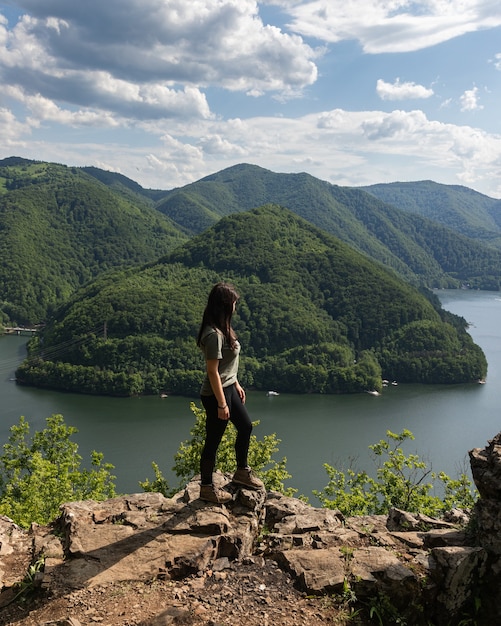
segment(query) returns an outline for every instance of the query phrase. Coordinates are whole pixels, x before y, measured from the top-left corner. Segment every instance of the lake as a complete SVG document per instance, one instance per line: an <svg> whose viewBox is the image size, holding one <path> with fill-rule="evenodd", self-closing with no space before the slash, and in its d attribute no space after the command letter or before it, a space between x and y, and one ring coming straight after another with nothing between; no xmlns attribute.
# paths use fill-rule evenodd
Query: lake
<svg viewBox="0 0 501 626"><path fill-rule="evenodd" d="M276 433L281 441L276 459L287 458L287 467L292 476L288 484L310 498L312 490L324 488L328 480L323 464L370 470L372 466L368 446L385 437L386 431L400 432L407 427L416 438L404 446L405 452L416 452L436 470L453 475L467 467L467 451L475 447L483 447L501 428L499 409L501 405L501 295L497 292L484 292L461 290L436 291L445 309L464 317L471 324L470 332L475 342L483 348L489 363L487 384L443 385L389 385L379 397L366 394L342 396L281 394L272 398L261 392L249 392L247 403L252 419L260 422L253 432L260 440L265 434ZM26 338L3 336L0 340L0 445L7 441L10 427L24 414L34 431L44 428L46 418L55 413L63 414L66 424L77 427L76 441L85 466L89 465L90 451L104 452L104 459L115 466L117 489L125 493L140 491L138 481L153 477L151 462L157 462L172 487L178 482L171 470L179 443L187 439L194 421L189 399L180 397L108 398L63 393L17 386L13 380L14 370L24 357Z"/></svg>

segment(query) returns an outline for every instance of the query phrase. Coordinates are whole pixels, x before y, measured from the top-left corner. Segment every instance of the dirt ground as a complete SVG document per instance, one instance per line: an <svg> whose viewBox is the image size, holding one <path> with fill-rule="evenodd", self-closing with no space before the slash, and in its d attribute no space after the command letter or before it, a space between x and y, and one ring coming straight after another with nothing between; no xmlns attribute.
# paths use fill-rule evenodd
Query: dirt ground
<svg viewBox="0 0 501 626"><path fill-rule="evenodd" d="M38 590L24 601L19 598L0 609L0 624L20 626L175 626L310 626L351 624L355 626L369 624L347 603L335 598L325 597L308 597L293 586L291 578L279 569L274 562L257 558L245 564L234 564L221 571L212 571L181 581L154 580L149 583L125 582L76 590L65 589L63 580L51 590ZM0 593L0 607L10 599Z"/></svg>

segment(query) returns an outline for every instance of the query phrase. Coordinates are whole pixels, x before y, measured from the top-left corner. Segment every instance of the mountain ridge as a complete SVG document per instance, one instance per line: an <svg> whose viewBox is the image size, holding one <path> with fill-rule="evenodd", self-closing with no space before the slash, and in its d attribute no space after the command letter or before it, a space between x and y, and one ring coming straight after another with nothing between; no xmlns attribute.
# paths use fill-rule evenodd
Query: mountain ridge
<svg viewBox="0 0 501 626"><path fill-rule="evenodd" d="M119 195L81 169L15 158L0 161L0 251L3 261L0 271L0 320L11 320L23 324L44 321L52 309L60 304L79 287L102 272L118 266L128 266L154 260L186 239L186 235L166 217L144 202L133 202L123 194Z"/></svg>
<svg viewBox="0 0 501 626"><path fill-rule="evenodd" d="M459 233L500 249L501 245L501 201L489 197L465 186L455 185L442 185L430 180L405 183L398 182L361 187L381 200L391 204L402 210L423 216L449 227L453 227Z"/></svg>

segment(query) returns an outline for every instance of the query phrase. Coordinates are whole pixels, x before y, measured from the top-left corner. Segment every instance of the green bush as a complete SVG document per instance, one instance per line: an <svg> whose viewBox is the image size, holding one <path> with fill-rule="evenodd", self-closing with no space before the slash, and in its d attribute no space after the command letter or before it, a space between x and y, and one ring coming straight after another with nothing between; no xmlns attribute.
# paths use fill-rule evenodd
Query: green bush
<svg viewBox="0 0 501 626"><path fill-rule="evenodd" d="M328 485L322 491L313 491L325 507L339 510L347 516L385 514L393 507L399 508L409 512L418 512L433 516L440 515L454 507L470 509L475 502L476 494L467 476L463 473L456 479L452 479L443 472L435 473L415 454L405 455L400 445L403 441L415 439L410 430L404 429L399 435L387 430L387 439L382 439L376 444L369 446L376 466L376 478L363 471L358 473L351 469L342 471L324 463L329 479ZM444 496L433 495L436 480L443 489Z"/></svg>
<svg viewBox="0 0 501 626"><path fill-rule="evenodd" d="M193 402L189 404L195 416L195 423L190 432L191 438L181 443L175 456L174 472L180 480L178 488L169 491L168 484L156 463L151 463L156 477L154 481L147 479L138 484L147 492L157 491L167 496L171 495L181 488L199 472L200 458L205 438L205 411ZM280 441L275 434L270 434L259 441L255 435L251 435L249 451L249 464L264 483L267 490L277 491L292 496L296 490L292 488L285 488L284 481L292 477L286 469L286 460L285 456L281 461L275 461L272 456L277 452ZM235 445L236 429L229 423L218 450L216 468L225 473L233 473L235 469ZM260 422L253 422L254 427Z"/></svg>
<svg viewBox="0 0 501 626"><path fill-rule="evenodd" d="M110 475L113 465L103 462L103 454L92 451L91 460L92 470L80 469L82 458L78 453L78 446L70 437L78 431L74 428L66 425L62 415L53 415L46 420L47 427L30 438L30 427L25 418L21 417L18 424L11 427L11 434L8 442L3 447L3 454L0 458L0 514L7 516L22 527L27 527L33 522L45 525L57 517L60 505L65 502L89 499L102 500L115 496L114 476Z"/></svg>

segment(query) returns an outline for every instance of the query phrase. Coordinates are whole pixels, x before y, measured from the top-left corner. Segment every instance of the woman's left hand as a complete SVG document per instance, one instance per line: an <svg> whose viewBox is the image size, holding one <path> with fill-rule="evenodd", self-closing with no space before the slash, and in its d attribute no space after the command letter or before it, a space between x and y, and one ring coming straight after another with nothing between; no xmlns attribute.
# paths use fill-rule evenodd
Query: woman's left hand
<svg viewBox="0 0 501 626"><path fill-rule="evenodd" d="M236 386L236 390L243 404L245 404L246 397L245 390L241 387L239 383L237 381Z"/></svg>

